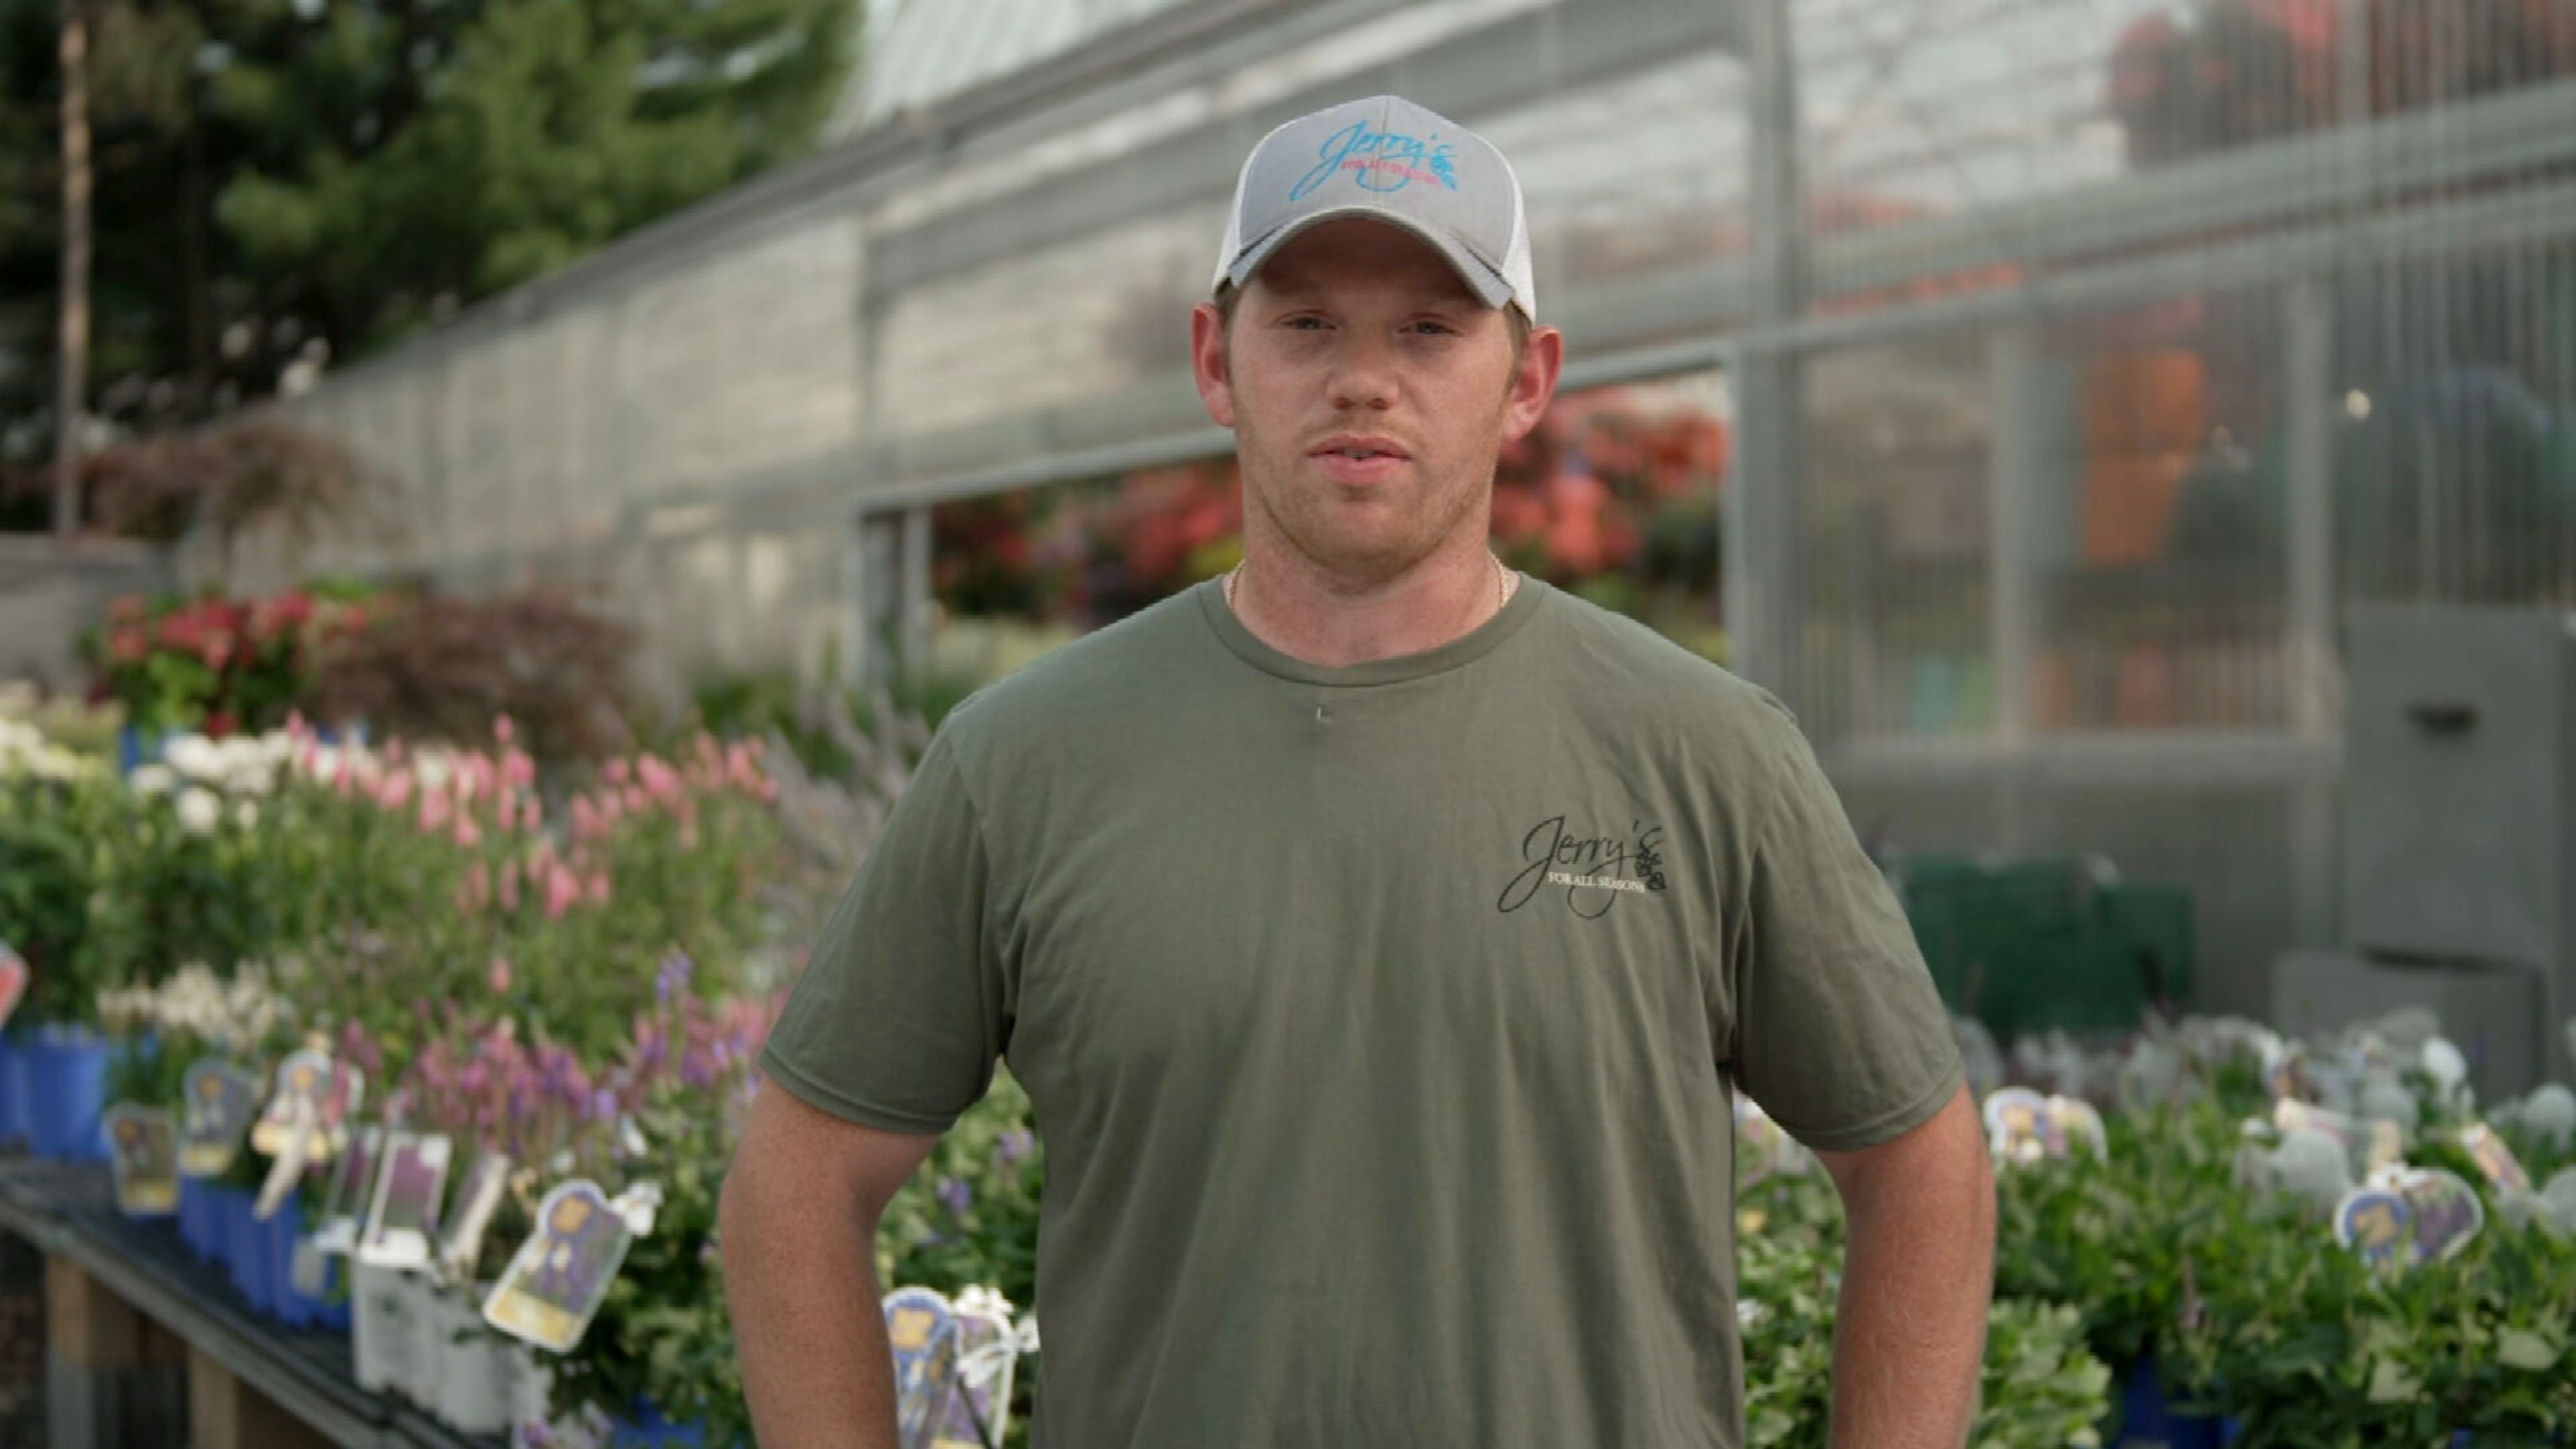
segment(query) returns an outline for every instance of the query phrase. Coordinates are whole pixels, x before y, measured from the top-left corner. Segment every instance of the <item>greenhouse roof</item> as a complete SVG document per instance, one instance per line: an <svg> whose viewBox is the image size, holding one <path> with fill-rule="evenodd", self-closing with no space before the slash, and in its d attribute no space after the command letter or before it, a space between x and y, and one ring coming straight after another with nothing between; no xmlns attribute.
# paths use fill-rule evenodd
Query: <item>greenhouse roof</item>
<svg viewBox="0 0 2576 1449"><path fill-rule="evenodd" d="M862 66L829 125L827 140L841 139L905 111L927 106L979 84L1030 68L1079 45L1158 12L1179 8L1193 0L868 0Z"/></svg>

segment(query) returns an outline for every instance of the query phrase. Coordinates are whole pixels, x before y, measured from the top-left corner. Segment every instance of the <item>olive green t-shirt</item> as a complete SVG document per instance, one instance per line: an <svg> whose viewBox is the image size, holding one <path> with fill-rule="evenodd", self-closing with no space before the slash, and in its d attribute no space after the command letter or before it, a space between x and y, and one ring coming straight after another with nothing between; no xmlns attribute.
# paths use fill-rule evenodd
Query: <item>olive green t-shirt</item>
<svg viewBox="0 0 2576 1449"><path fill-rule="evenodd" d="M774 1080L819 1109L886 1130L936 1134L979 1099L1001 1057L1028 1090L1047 1152L1036 1310L1045 1336L1033 1442L1042 1449L1351 1449L1438 1444L1502 1449L1731 1448L1742 1440L1742 1365L1735 1318L1732 1079L1807 1145L1844 1150L1896 1137L1935 1113L1961 1082L1953 1037L1907 926L1787 712L1768 695L1630 622L1530 580L1492 622L1428 654L1333 669L1264 646L1206 584L1070 646L972 698L942 728L816 953L765 1053Z"/></svg>

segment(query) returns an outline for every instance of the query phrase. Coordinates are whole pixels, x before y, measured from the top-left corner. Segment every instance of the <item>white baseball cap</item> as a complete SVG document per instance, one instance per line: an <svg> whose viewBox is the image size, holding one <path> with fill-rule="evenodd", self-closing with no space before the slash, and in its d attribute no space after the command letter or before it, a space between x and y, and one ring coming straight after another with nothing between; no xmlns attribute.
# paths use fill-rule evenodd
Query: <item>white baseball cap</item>
<svg viewBox="0 0 2576 1449"><path fill-rule="evenodd" d="M1287 122L1269 133L1250 153L1239 178L1212 288L1243 287L1277 249L1316 223L1347 217L1374 218L1406 228L1440 251L1488 306L1516 305L1532 323L1537 315L1526 217L1518 178L1499 151L1469 130L1401 97L1381 96L1334 106Z"/></svg>

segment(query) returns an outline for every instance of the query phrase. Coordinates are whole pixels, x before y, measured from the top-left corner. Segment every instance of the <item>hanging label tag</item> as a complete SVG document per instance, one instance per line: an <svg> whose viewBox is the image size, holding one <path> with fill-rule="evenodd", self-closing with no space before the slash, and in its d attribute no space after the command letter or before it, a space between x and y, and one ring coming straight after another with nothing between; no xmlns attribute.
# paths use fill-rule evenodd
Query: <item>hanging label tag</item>
<svg viewBox="0 0 2576 1449"><path fill-rule="evenodd" d="M353 1134L350 1147L337 1167L325 1203L322 1220L313 1237L318 1251L326 1255L343 1256L354 1252L364 1215L372 1204L383 1135L383 1129L369 1125Z"/></svg>
<svg viewBox="0 0 2576 1449"><path fill-rule="evenodd" d="M893 1355L899 1432L904 1446L927 1446L931 1422L950 1392L955 1378L957 1347L955 1310L944 1296L928 1288L906 1287L886 1296L884 1304L888 1339Z"/></svg>
<svg viewBox="0 0 2576 1449"><path fill-rule="evenodd" d="M322 1136L315 1124L313 1103L299 1099L290 1105L288 1126L281 1128L277 1138L283 1150L274 1157L271 1169L254 1204L254 1217L262 1223L273 1219L300 1178L312 1149L320 1144Z"/></svg>
<svg viewBox="0 0 2576 1449"><path fill-rule="evenodd" d="M258 1106L258 1078L222 1059L206 1058L190 1065L184 1079L184 1126L179 1169L184 1176L201 1179L216 1178L228 1171Z"/></svg>
<svg viewBox="0 0 2576 1449"><path fill-rule="evenodd" d="M978 1286L961 1293L953 1305L956 1368L947 1394L931 1419L928 1436L931 1449L985 1449L1005 1443L1017 1359L1028 1350L1016 1325L1009 1302L990 1289Z"/></svg>
<svg viewBox="0 0 2576 1449"><path fill-rule="evenodd" d="M665 1198L659 1183L646 1181L633 1184L612 1201L612 1205L624 1219L632 1237L639 1239L651 1236L656 1224L658 1211Z"/></svg>
<svg viewBox="0 0 2576 1449"><path fill-rule="evenodd" d="M438 1256L440 1274L450 1282L471 1287L489 1224L506 1192L512 1161L507 1155L487 1151L476 1160L458 1187L452 1221L440 1245Z"/></svg>
<svg viewBox="0 0 2576 1449"><path fill-rule="evenodd" d="M2483 1206L2474 1188L2454 1174L2438 1169L2401 1169L2385 1172L2346 1196L2335 1210L2333 1221L2337 1241L2359 1254L2375 1270L2396 1271L2453 1255L2475 1238L2484 1226Z"/></svg>
<svg viewBox="0 0 2576 1449"><path fill-rule="evenodd" d="M119 1103L104 1114L104 1123L111 1149L111 1162L119 1211L129 1216L166 1216L176 1213L179 1195L177 1125L170 1111Z"/></svg>
<svg viewBox="0 0 2576 1449"><path fill-rule="evenodd" d="M2533 1189L2528 1173L2507 1143L2484 1123L2471 1123L2460 1131L2460 1144L2495 1188L2527 1193Z"/></svg>
<svg viewBox="0 0 2576 1449"><path fill-rule="evenodd" d="M580 1179L554 1188L539 1206L534 1233L522 1244L484 1304L484 1318L495 1328L550 1351L564 1354L577 1345L613 1282L630 1243L626 1223L594 1183Z"/></svg>
<svg viewBox="0 0 2576 1449"><path fill-rule="evenodd" d="M356 1258L368 1266L415 1272L430 1267L438 1217L452 1146L449 1138L392 1131L386 1140L384 1168L379 1178L366 1227L359 1240Z"/></svg>

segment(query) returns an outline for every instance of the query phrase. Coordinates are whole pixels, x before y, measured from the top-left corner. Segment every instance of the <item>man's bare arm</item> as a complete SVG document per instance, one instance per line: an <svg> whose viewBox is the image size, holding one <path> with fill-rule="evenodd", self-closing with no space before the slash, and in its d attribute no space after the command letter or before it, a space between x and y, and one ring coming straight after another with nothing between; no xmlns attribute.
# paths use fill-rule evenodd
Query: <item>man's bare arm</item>
<svg viewBox="0 0 2576 1449"><path fill-rule="evenodd" d="M1992 1166L1973 1100L1964 1089L1933 1117L1901 1138L1860 1151L1820 1153L1845 1205L1849 1239L1835 1335L1831 1443L1840 1449L1957 1449L1967 1441L1976 1407L1992 1288L1995 1212Z"/></svg>
<svg viewBox="0 0 2576 1449"><path fill-rule="evenodd" d="M891 1359L875 1266L874 1239L885 1205L927 1156L938 1138L889 1133L851 1123L814 1108L772 1083L758 1093L725 1185L719 1216L727 1296L757 1440L766 1449L898 1449Z"/></svg>

